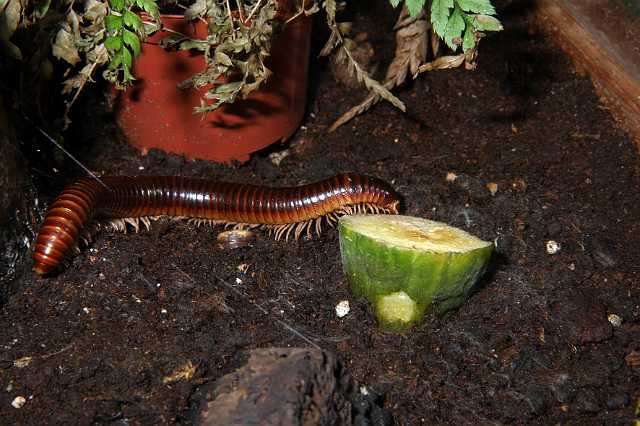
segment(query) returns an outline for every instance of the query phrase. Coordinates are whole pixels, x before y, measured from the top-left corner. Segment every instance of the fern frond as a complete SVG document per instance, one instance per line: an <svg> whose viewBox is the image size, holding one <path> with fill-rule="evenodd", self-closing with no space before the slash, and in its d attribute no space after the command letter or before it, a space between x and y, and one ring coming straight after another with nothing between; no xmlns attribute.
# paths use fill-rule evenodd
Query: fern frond
<svg viewBox="0 0 640 426"><path fill-rule="evenodd" d="M425 61L428 50L428 37L430 25L426 18L426 14L422 11L417 17L411 17L405 4L394 27L396 34L396 48L394 57L387 70L383 87L388 92L406 81L408 75L416 73L420 65ZM372 92L359 104L353 107L339 117L329 128L330 133L350 120L363 113L379 102L382 97L378 92Z"/></svg>
<svg viewBox="0 0 640 426"><path fill-rule="evenodd" d="M354 58L336 21L336 15L337 5L335 0L325 0L323 3L327 17L327 23L331 31L330 39L323 50L328 49L330 52L335 46L339 46L348 63L349 68L355 76L358 82L362 83L365 87L380 98L384 99L391 103L396 107L404 112L406 108L403 102L395 96L381 83L369 76L369 75Z"/></svg>

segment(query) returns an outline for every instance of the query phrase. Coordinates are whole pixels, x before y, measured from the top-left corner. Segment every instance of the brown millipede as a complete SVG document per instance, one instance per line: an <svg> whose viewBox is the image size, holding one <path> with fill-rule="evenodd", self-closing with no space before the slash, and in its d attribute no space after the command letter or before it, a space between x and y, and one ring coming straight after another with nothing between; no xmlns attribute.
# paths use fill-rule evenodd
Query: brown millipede
<svg viewBox="0 0 640 426"><path fill-rule="evenodd" d="M170 176L138 177L102 177L100 182L91 178L81 178L66 188L52 203L37 237L34 253L34 269L37 274L44 275L56 270L77 246L78 237L92 220L111 220L114 227L126 230L126 222L138 229L140 221L149 228L149 219L158 216L186 217L201 222L234 224L240 228L263 226L275 234L276 240L293 232L296 239L305 230L309 236L313 225L320 234L323 217L332 225L338 215L372 211L397 214L399 197L390 185L377 178L350 173L344 173L315 183L294 187L275 188L264 186L214 181L206 179Z"/></svg>

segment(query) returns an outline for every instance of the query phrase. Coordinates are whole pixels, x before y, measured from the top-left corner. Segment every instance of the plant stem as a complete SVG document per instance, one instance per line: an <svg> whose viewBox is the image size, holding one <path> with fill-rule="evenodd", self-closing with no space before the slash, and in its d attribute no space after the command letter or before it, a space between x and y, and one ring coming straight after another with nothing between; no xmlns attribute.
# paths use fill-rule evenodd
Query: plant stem
<svg viewBox="0 0 640 426"><path fill-rule="evenodd" d="M262 0L258 0L250 12L250 13L244 21L244 23L245 23L252 18L254 14L257 10L262 2Z"/></svg>
<svg viewBox="0 0 640 426"><path fill-rule="evenodd" d="M244 12L244 5L242 2L242 0L236 0L236 4L238 9L239 19L240 21L244 23L244 16L243 18Z"/></svg>
<svg viewBox="0 0 640 426"><path fill-rule="evenodd" d="M230 2L229 0L225 0L225 4L226 4L229 17L232 29L231 35L233 40L235 40L234 22L232 13L231 11Z"/></svg>

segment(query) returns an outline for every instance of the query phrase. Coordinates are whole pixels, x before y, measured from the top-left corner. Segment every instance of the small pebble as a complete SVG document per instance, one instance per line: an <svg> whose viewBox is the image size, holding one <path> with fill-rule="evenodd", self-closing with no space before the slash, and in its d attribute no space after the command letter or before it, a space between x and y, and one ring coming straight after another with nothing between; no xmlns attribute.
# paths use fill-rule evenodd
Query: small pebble
<svg viewBox="0 0 640 426"><path fill-rule="evenodd" d="M247 230L241 230L236 230L226 231L219 233L217 239L218 244L218 248L223 249L236 249L240 248L245 247L251 244L255 238L255 233L251 231Z"/></svg>
<svg viewBox="0 0 640 426"><path fill-rule="evenodd" d="M491 183L487 183L486 186L492 196L495 196L498 190L498 184L494 182L489 182Z"/></svg>
<svg viewBox="0 0 640 426"><path fill-rule="evenodd" d="M85 307L82 309L85 314L89 314L90 312L89 308L87 307Z"/></svg>
<svg viewBox="0 0 640 426"><path fill-rule="evenodd" d="M613 327L620 327L623 321L623 318L616 314L612 313L607 316L608 320Z"/></svg>
<svg viewBox="0 0 640 426"><path fill-rule="evenodd" d="M11 404L14 408L19 409L23 407L26 402L26 399L22 396L17 396L12 402Z"/></svg>
<svg viewBox="0 0 640 426"><path fill-rule="evenodd" d="M167 314L167 310L163 308L161 310L162 315L163 314Z"/></svg>
<svg viewBox="0 0 640 426"><path fill-rule="evenodd" d="M554 240L548 240L546 244L546 250L548 254L553 255L557 254L561 249L561 244Z"/></svg>
<svg viewBox="0 0 640 426"><path fill-rule="evenodd" d="M24 368L28 366L32 362L33 358L29 356L25 356L14 361L13 365L17 368Z"/></svg>
<svg viewBox="0 0 640 426"><path fill-rule="evenodd" d="M512 187L515 191L520 192L524 192L527 188L527 183L521 178L516 178L512 183Z"/></svg>
<svg viewBox="0 0 640 426"><path fill-rule="evenodd" d="M348 300L343 300L338 303L335 308L336 314L339 318L341 318L345 316L349 313L350 309L350 305Z"/></svg>
<svg viewBox="0 0 640 426"><path fill-rule="evenodd" d="M636 369L640 366L640 351L634 350L633 350L627 354L625 358L625 361L627 365L631 368Z"/></svg>
<svg viewBox="0 0 640 426"><path fill-rule="evenodd" d="M276 166L279 166L283 159L289 156L290 152L288 149L284 149L286 150L271 153L268 157L271 162Z"/></svg>
<svg viewBox="0 0 640 426"><path fill-rule="evenodd" d="M446 175L446 181L448 182L452 182L456 180L457 176L456 174L452 172L448 172Z"/></svg>

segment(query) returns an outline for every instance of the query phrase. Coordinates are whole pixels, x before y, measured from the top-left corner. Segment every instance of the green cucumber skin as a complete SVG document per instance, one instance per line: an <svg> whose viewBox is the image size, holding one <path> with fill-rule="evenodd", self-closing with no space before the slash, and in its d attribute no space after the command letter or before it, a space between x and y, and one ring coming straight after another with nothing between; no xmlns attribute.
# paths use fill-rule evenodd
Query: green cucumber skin
<svg viewBox="0 0 640 426"><path fill-rule="evenodd" d="M418 252L406 249L390 247L375 240L353 231L341 223L339 227L341 256L345 274L355 295L365 297L375 304L379 297L403 290L417 303L420 314L417 321L431 304L438 314L457 307L465 301L479 277L483 274L493 249L493 244L467 253L433 253L429 256L424 256L424 252Z"/></svg>

